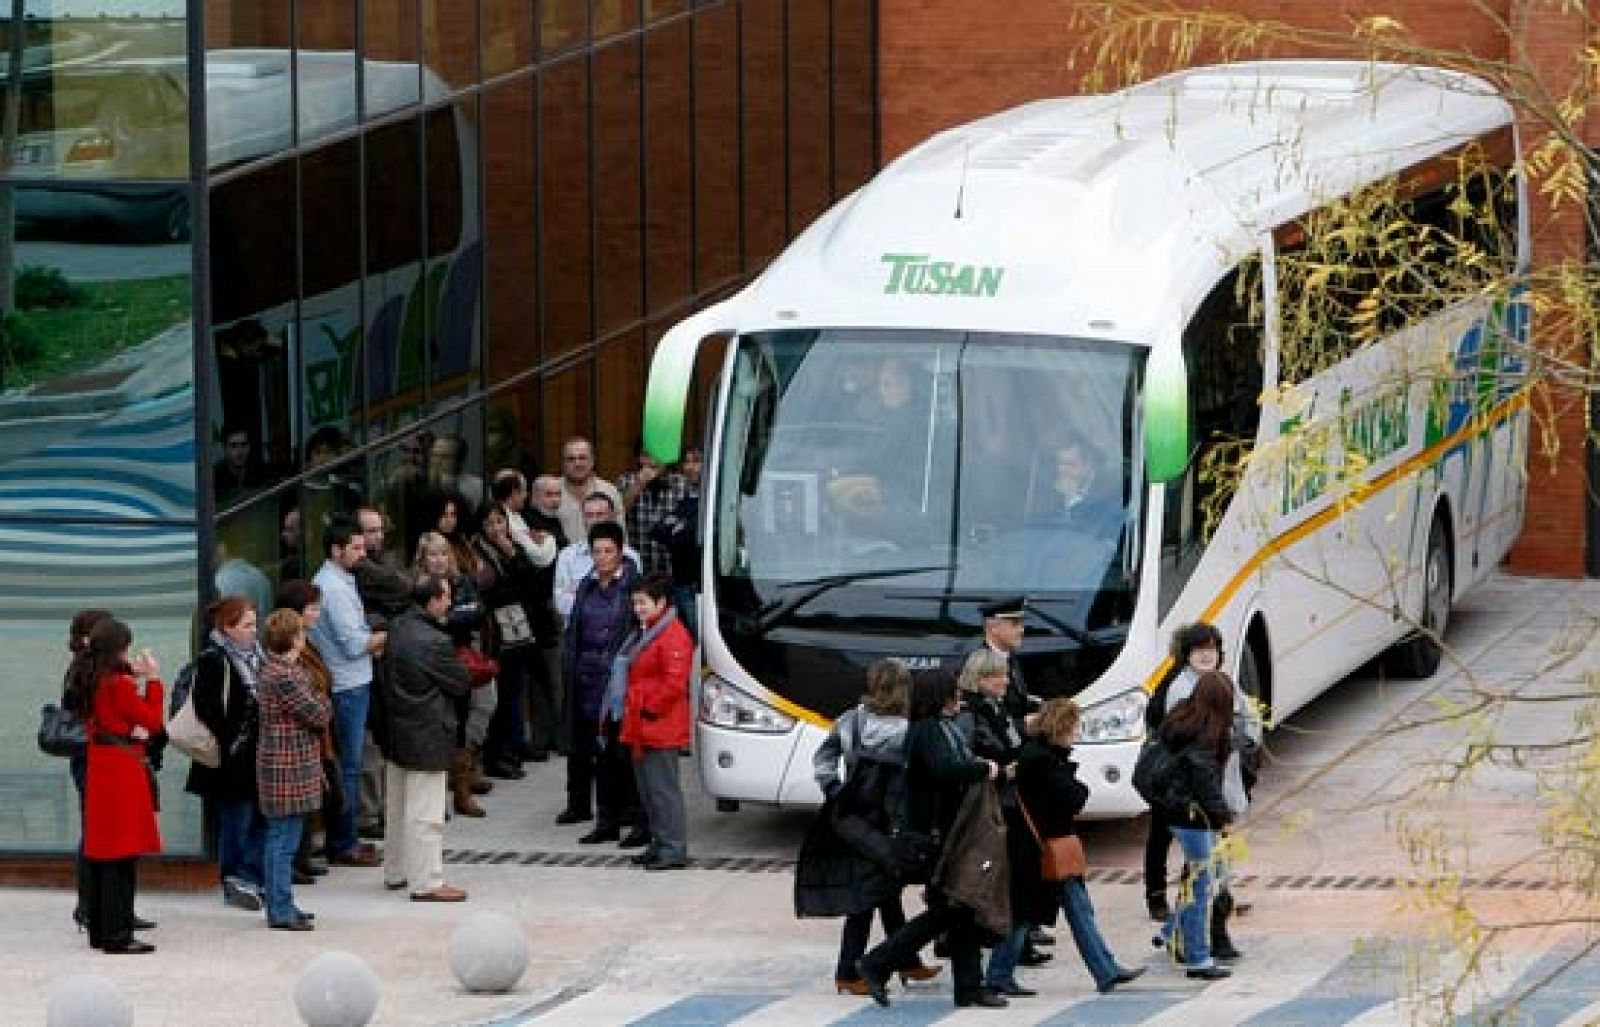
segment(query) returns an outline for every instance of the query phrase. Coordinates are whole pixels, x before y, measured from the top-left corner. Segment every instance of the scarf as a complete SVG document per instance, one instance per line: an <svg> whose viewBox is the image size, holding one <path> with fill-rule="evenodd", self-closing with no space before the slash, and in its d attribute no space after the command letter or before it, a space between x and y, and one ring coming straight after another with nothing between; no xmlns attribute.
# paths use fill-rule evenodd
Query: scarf
<svg viewBox="0 0 1600 1027"><path fill-rule="evenodd" d="M631 665L638 655L659 637L676 618L676 613L669 605L663 614L648 628L632 633L623 643L613 661L610 676L601 706L602 721L608 717L620 724L623 717Z"/></svg>
<svg viewBox="0 0 1600 1027"><path fill-rule="evenodd" d="M217 646L231 662L236 672L252 697L256 694L259 676L265 661L265 656L259 642L247 649L240 646L220 630L214 629L209 634L210 641Z"/></svg>

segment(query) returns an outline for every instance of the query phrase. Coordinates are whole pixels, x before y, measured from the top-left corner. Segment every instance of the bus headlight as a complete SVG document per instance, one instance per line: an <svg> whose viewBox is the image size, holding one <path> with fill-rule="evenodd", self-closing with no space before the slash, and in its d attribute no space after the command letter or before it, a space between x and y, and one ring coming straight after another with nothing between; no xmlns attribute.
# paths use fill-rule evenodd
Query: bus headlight
<svg viewBox="0 0 1600 1027"><path fill-rule="evenodd" d="M708 673L701 684L700 719L706 723L730 729L760 733L782 734L791 730L795 723L794 719L717 676Z"/></svg>
<svg viewBox="0 0 1600 1027"><path fill-rule="evenodd" d="M1100 702L1086 707L1082 710L1076 741L1086 744L1127 742L1140 740L1144 733L1144 717L1148 696L1142 688L1134 688Z"/></svg>

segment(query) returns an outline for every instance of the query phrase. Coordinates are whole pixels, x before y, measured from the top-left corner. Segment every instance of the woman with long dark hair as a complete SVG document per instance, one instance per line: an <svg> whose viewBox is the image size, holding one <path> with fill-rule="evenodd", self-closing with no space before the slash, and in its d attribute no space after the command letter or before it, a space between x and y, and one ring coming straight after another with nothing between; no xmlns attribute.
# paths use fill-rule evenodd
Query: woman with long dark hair
<svg viewBox="0 0 1600 1027"><path fill-rule="evenodd" d="M83 852L87 883L84 892L90 945L109 954L140 954L154 952L154 946L134 938L138 856L161 851L153 775L146 757L146 742L163 730L163 685L156 660L148 649L130 660L131 631L110 616L90 630L85 653L74 663L68 687L69 704L86 723L88 739Z"/></svg>
<svg viewBox="0 0 1600 1027"><path fill-rule="evenodd" d="M950 719L959 709L954 678L946 674L929 674L914 678L909 706L906 742L906 829L925 835L947 838L968 786L998 777L999 765L975 756ZM983 986L979 933L971 910L955 905L935 885L927 889L927 908L857 962L857 970L877 1004L889 1005L887 986L890 975L899 967L911 965L922 948L943 933L946 939L953 970L955 1004L959 1007L1003 1008L1008 1000Z"/></svg>
<svg viewBox="0 0 1600 1027"><path fill-rule="evenodd" d="M1185 856L1185 882L1176 914L1166 922L1155 943L1171 947L1176 933L1181 939L1181 962L1190 978L1213 980L1229 977L1229 970L1212 962L1207 921L1210 907L1216 848L1221 829L1231 821L1233 813L1223 793L1223 770L1233 749L1234 690L1231 680L1219 670L1202 673L1188 701L1178 704L1161 724L1157 738L1170 754L1171 768L1156 804Z"/></svg>

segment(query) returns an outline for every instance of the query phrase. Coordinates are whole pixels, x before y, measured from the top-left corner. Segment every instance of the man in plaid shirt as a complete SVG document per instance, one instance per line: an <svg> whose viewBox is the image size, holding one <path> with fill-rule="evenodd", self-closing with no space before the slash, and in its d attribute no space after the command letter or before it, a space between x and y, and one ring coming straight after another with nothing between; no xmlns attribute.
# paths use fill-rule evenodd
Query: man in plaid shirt
<svg viewBox="0 0 1600 1027"><path fill-rule="evenodd" d="M622 497L628 541L637 547L644 562L643 576L671 573L670 558L666 547L651 537L651 532L660 521L674 510L689 493L690 485L682 475L663 468L659 461L640 449L635 468L623 474L616 482Z"/></svg>

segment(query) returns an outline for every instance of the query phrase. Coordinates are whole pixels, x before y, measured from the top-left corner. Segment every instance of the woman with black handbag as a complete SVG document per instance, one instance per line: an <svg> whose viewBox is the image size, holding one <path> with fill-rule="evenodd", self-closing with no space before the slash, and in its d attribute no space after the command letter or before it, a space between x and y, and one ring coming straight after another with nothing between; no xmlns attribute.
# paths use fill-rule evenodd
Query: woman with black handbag
<svg viewBox="0 0 1600 1027"><path fill-rule="evenodd" d="M950 720L959 709L954 678L936 672L913 679L906 744L906 829L947 839L968 786L997 779L998 764L975 756ZM1008 1000L983 986L979 933L971 910L954 904L933 884L926 892L927 908L857 962L857 969L877 1004L889 1006L887 986L890 975L941 934L945 935L954 975L954 1000L957 1007L1004 1008Z"/></svg>
<svg viewBox="0 0 1600 1027"><path fill-rule="evenodd" d="M479 597L487 614L485 625L489 640L484 652L499 662L494 706L481 749L484 772L490 777L515 781L526 776L521 766L526 731L525 692L534 672L534 661L538 659L534 603L536 597L538 569L512 537L508 512L497 504L486 511L472 545L479 559L478 573Z"/></svg>
<svg viewBox="0 0 1600 1027"><path fill-rule="evenodd" d="M161 839L157 820L154 775L145 754L148 741L163 730L163 687L155 659L147 650L130 659L131 631L113 618L105 618L91 630L85 655L74 663L68 688L68 702L86 724L88 741L83 851L86 874L86 918L90 945L109 954L142 954L154 951L154 946L135 938L134 902L137 888L137 859L161 851Z"/></svg>
<svg viewBox="0 0 1600 1027"><path fill-rule="evenodd" d="M836 808L856 790L844 788L864 758L904 768L907 700L912 678L902 665L890 660L878 660L866 669L866 693L859 705L843 712L814 756L814 775L821 790L834 803L828 813L865 814L888 833L891 812L884 808L856 811ZM903 885L891 868L849 847L835 848L836 858L848 863L841 874L847 881L849 912L845 913L835 974L837 993L865 996L871 992L856 970L856 962L866 951L875 912L888 938L907 924L901 898ZM925 965L915 953L898 971L903 983L931 979L941 971L938 965Z"/></svg>
<svg viewBox="0 0 1600 1027"><path fill-rule="evenodd" d="M1076 839L1075 818L1087 802L1089 790L1077 777L1077 765L1071 751L1081 712L1074 701L1059 698L1046 701L1034 717L1018 763L1015 781L1019 804L1029 831L1046 851L1060 839ZM1132 982L1144 973L1144 968L1122 968L1116 961L1099 930L1085 880L1086 864L1058 869L1057 894L1077 948L1101 995L1111 992L1115 986ZM1082 856L1081 843L1064 847Z"/></svg>

